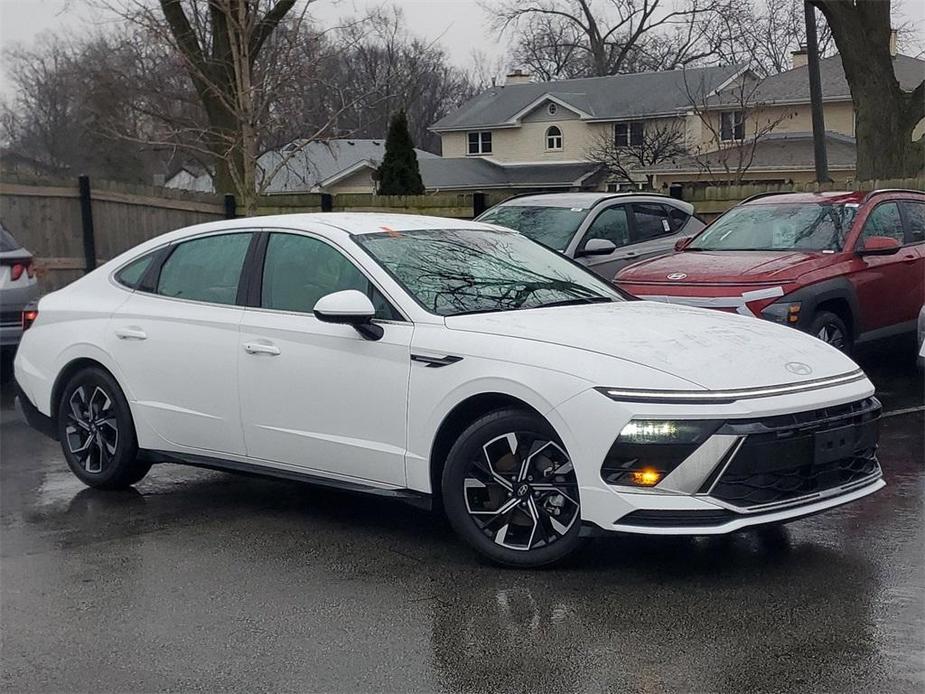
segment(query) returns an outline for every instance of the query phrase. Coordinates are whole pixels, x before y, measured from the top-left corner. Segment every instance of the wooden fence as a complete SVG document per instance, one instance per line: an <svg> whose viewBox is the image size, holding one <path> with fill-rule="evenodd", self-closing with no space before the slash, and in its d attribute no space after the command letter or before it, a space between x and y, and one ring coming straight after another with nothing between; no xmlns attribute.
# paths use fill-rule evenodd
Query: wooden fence
<svg viewBox="0 0 925 694"><path fill-rule="evenodd" d="M925 191L925 177L914 178L833 183L821 184L816 183L796 184L762 184L731 186L709 186L683 189L683 199L693 204L700 215L709 221L743 200L754 195L772 192L804 192L841 191L848 190L866 192L882 189L903 189Z"/></svg>
<svg viewBox="0 0 925 694"><path fill-rule="evenodd" d="M144 241L174 229L225 218L228 210L224 196L149 186L138 186L95 181L82 202L77 180L57 181L18 178L5 174L0 181L0 220L37 259L36 266L43 289L50 292L83 275L90 258L102 262ZM423 214L459 218L471 218L482 209L502 201L509 193L493 191L489 193L449 193L415 196L379 196L367 194L341 194L334 196L315 193L265 196L259 201L258 215L302 212L353 211ZM683 190L683 198L693 203L699 214L710 220L747 197L764 192L839 190L850 189L864 191L885 188L925 189L925 178L838 184L711 186ZM92 235L81 213L88 209L92 214Z"/></svg>

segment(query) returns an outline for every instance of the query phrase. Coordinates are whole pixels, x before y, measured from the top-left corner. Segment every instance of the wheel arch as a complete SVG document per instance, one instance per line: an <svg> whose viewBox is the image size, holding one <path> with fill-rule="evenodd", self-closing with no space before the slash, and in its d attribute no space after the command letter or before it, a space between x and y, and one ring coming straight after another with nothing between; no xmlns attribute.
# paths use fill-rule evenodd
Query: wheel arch
<svg viewBox="0 0 925 694"><path fill-rule="evenodd" d="M52 387L49 400L51 420L56 424L61 397L67 384L75 374L86 368L97 368L107 373L116 383L122 391L123 395L127 395L125 389L116 374L104 364L91 357L84 356L74 358L69 361L59 370Z"/></svg>
<svg viewBox="0 0 925 694"><path fill-rule="evenodd" d="M502 409L513 408L529 411L549 421L545 415L524 400L510 394L501 392L485 392L469 396L454 406L443 418L432 441L429 458L429 467L431 491L434 498L440 497L441 480L447 456L453 444L470 425L485 414Z"/></svg>
<svg viewBox="0 0 925 694"><path fill-rule="evenodd" d="M841 277L819 282L802 288L778 300L779 302L787 300L800 301L803 306L801 314L805 322L802 327L808 328L815 315L820 311L829 311L839 316L848 328L850 340L854 341L860 332L860 319L859 304L856 292L848 278Z"/></svg>

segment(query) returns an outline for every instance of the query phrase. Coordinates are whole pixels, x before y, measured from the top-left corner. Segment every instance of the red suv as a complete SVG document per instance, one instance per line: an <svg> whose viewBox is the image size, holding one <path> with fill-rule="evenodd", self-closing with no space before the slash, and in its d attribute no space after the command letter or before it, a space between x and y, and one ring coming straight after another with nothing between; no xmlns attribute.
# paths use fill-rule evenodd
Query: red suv
<svg viewBox="0 0 925 694"><path fill-rule="evenodd" d="M641 298L715 309L768 319L802 329L845 351L860 343L916 329L916 319L925 299L925 192L885 190L869 193L778 193L752 197L725 213L696 236L678 240L673 254L627 266L613 279L619 287Z"/></svg>

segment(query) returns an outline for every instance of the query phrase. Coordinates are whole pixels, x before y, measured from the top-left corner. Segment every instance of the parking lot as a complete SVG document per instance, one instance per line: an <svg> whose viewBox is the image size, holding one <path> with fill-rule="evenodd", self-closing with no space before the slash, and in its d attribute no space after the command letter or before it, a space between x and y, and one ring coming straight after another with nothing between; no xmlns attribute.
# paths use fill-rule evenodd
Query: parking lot
<svg viewBox="0 0 925 694"><path fill-rule="evenodd" d="M437 517L404 505L282 482L161 464L130 493L104 493L85 488L69 473L57 444L29 430L12 409L8 376L5 372L0 431L2 514L2 686L5 691L516 691L921 691L925 682L922 643L925 621L923 381L910 344L901 343L859 356L884 401L880 455L888 486L870 499L769 532L714 539L615 538L596 541L564 567L532 572L498 569L477 558Z"/></svg>

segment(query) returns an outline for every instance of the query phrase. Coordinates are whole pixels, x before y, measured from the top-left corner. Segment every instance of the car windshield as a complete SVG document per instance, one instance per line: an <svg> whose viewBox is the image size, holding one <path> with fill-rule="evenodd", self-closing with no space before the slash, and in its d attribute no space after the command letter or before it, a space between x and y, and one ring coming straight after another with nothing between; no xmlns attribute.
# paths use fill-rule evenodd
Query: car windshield
<svg viewBox="0 0 925 694"><path fill-rule="evenodd" d="M580 225L589 212L588 208L514 205L501 205L487 211L477 221L495 224L513 229L534 240L557 251L564 251Z"/></svg>
<svg viewBox="0 0 925 694"><path fill-rule="evenodd" d="M747 205L732 209L695 238L686 250L840 250L857 211L857 206L809 203Z"/></svg>
<svg viewBox="0 0 925 694"><path fill-rule="evenodd" d="M620 301L623 297L615 289L566 258L519 234L488 230L453 229L441 230L392 231L354 236L355 241L395 278L420 305L429 311L443 316L544 307L548 306Z"/></svg>
<svg viewBox="0 0 925 694"><path fill-rule="evenodd" d="M4 252L16 250L20 248L19 244L11 234L0 224L0 252Z"/></svg>

